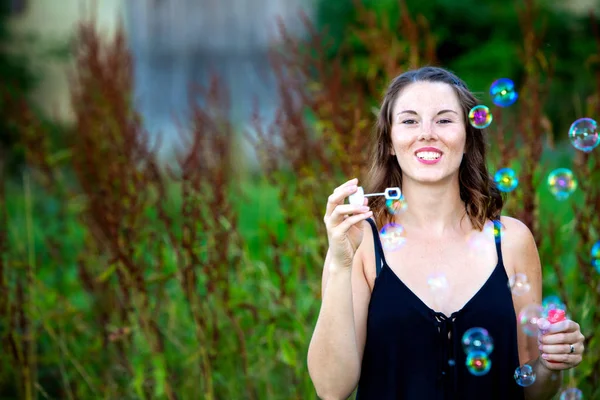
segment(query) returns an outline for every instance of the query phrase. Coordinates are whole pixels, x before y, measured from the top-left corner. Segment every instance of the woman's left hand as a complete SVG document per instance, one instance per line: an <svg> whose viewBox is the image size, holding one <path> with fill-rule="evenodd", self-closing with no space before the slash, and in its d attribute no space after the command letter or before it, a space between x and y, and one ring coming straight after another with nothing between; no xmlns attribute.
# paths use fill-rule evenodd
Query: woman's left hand
<svg viewBox="0 0 600 400"><path fill-rule="evenodd" d="M553 324L541 317L538 321L538 326L540 330L538 337L538 342L541 356L540 359L544 366L551 370L563 370L572 368L578 365L582 360L582 355L585 348L584 344L585 338L581 332L579 324L571 320L564 320Z"/></svg>

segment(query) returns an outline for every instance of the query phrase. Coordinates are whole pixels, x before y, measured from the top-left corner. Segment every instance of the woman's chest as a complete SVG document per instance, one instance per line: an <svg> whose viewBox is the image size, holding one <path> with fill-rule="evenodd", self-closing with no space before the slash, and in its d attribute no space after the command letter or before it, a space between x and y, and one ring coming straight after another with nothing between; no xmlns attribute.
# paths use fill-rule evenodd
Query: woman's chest
<svg viewBox="0 0 600 400"><path fill-rule="evenodd" d="M491 276L498 262L498 258L494 242L475 243L456 241L421 241L417 243L409 243L398 251L385 254L389 268L407 288L427 306L436 311L449 315L463 308L482 288Z"/></svg>

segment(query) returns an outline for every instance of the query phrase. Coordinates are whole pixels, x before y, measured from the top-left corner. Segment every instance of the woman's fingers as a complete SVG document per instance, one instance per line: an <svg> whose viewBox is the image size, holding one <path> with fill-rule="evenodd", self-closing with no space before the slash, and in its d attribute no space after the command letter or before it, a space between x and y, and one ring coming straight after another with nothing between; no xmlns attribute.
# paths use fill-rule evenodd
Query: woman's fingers
<svg viewBox="0 0 600 400"><path fill-rule="evenodd" d="M544 353L541 357L545 360L555 364L552 369L563 369L570 368L574 366L579 364L582 360L581 354L566 354L562 353L560 354Z"/></svg>
<svg viewBox="0 0 600 400"><path fill-rule="evenodd" d="M566 332L557 333L541 335L539 342L543 345L568 344L572 344L577 343L581 341L582 335L578 332L572 332L564 333Z"/></svg>
<svg viewBox="0 0 600 400"><path fill-rule="evenodd" d="M336 239L341 236L346 234L351 227L359 222L368 218L372 216L372 211L367 212L350 216L345 219L337 226L335 228L332 232L332 238Z"/></svg>
<svg viewBox="0 0 600 400"><path fill-rule="evenodd" d="M363 206L347 204L342 205L338 205L333 211L330 216L329 221L330 226L336 226L344 220L344 216L357 214L364 213L370 211L369 206Z"/></svg>
<svg viewBox="0 0 600 400"><path fill-rule="evenodd" d="M572 346L574 346L574 352L570 353L571 348L571 344L564 344L544 345L540 345L540 351L545 354L582 354L584 349L582 344L576 343Z"/></svg>
<svg viewBox="0 0 600 400"><path fill-rule="evenodd" d="M354 178L348 181L347 181L333 190L336 192L344 189L349 186L356 186L358 183L358 179L356 178Z"/></svg>
<svg viewBox="0 0 600 400"><path fill-rule="evenodd" d="M357 191L357 179L354 179L347 182L335 189L333 193L329 196L326 208L325 216L324 218L326 219L330 217L336 207L343 204L345 199L346 198Z"/></svg>

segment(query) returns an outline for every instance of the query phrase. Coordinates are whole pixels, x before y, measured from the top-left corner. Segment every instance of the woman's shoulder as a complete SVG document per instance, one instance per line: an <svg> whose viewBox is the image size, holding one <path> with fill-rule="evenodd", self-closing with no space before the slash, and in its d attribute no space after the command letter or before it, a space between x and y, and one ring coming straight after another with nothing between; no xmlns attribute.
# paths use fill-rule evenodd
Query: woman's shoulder
<svg viewBox="0 0 600 400"><path fill-rule="evenodd" d="M523 272L528 274L539 270L539 256L536 244L535 239L529 227L523 222L516 218L506 216L502 216L500 220L501 226L502 253L506 266L513 269L516 272Z"/></svg>
<svg viewBox="0 0 600 400"><path fill-rule="evenodd" d="M515 242L516 244L524 242L523 240L533 239L532 233L528 226L520 220L516 218L508 216L501 216L500 221L503 243L506 241Z"/></svg>

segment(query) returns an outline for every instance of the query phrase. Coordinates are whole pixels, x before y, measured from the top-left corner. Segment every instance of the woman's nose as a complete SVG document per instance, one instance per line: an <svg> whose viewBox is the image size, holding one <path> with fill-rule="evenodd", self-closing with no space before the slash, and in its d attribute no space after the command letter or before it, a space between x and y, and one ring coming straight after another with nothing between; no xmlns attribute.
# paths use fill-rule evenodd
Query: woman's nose
<svg viewBox="0 0 600 400"><path fill-rule="evenodd" d="M421 126L421 130L418 139L421 140L428 140L433 139L435 135L432 124L428 123L423 123Z"/></svg>

